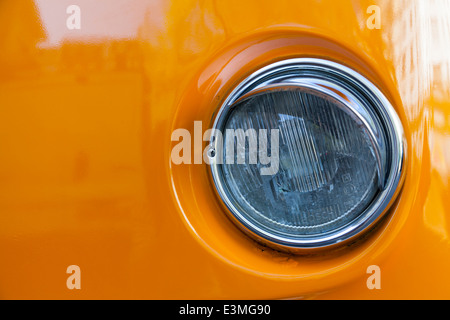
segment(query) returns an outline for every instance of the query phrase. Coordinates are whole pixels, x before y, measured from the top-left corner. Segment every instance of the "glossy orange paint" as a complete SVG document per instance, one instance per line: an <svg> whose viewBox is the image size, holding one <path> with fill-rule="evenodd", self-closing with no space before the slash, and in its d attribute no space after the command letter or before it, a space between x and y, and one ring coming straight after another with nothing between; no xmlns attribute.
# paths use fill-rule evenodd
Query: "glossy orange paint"
<svg viewBox="0 0 450 320"><path fill-rule="evenodd" d="M318 1L209 1L59 0L21 1L5 0L0 3L0 269L0 299L230 299L314 298L333 299L450 298L450 226L448 218L450 127L449 61L445 39L449 35L450 11L445 1ZM402 192L387 218L363 240L340 250L312 255L289 255L259 246L237 230L225 216L211 184L206 165L174 165L170 160L172 131L178 127L193 131L194 121L201 120L206 130L222 100L238 81L254 70L275 60L299 56L317 56L339 61L356 69L374 81L392 101L403 123L407 145L406 177ZM82 14L81 30L66 30L66 7L78 3ZM366 285L368 265L380 265L382 290L369 290ZM74 264L81 267L81 290L68 290L66 268ZM367 29L367 8L373 4L381 7L382 29Z"/></svg>

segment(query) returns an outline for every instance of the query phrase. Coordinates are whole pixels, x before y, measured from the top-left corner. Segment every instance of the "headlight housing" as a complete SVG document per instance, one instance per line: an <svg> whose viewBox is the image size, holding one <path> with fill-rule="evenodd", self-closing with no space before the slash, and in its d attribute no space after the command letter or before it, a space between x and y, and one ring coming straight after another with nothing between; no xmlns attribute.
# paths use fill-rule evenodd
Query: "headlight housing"
<svg viewBox="0 0 450 320"><path fill-rule="evenodd" d="M349 68L337 63L320 59L301 58L281 61L260 69L240 83L227 98L217 113L213 127L216 132L222 132L222 139L211 136L211 173L218 194L226 206L230 217L241 229L259 241L280 248L323 248L353 239L375 224L385 213L397 194L401 183L405 149L401 123L391 104L376 86L360 74ZM260 159L271 159L271 174L267 174L269 167L267 161L251 161L255 159Z"/></svg>

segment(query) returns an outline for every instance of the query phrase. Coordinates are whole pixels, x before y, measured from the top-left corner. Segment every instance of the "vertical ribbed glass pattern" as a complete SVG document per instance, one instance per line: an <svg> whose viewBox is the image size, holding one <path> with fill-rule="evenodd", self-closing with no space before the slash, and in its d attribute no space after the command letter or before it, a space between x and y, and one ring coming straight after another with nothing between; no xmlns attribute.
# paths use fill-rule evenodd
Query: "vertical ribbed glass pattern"
<svg viewBox="0 0 450 320"><path fill-rule="evenodd" d="M378 191L377 163L368 133L359 120L347 110L345 105L330 97L309 89L295 89L282 91L272 91L252 97L235 106L229 116L223 129L224 141L232 139L234 146L234 163L224 163L220 165L221 177L227 197L246 219L265 231L286 236L305 236L324 233L338 229L358 217L370 203ZM250 163L251 152L259 153L262 149L267 150L269 156L275 154L271 142L271 129L279 129L278 170L274 175L261 175L261 168L269 167L271 164ZM247 135L245 145L245 156L238 146L238 139L228 129L256 130L267 129L267 139L258 139L258 150L251 149ZM245 158L245 164L237 164L239 156ZM226 142L222 154L227 154ZM276 159L270 159L273 166Z"/></svg>

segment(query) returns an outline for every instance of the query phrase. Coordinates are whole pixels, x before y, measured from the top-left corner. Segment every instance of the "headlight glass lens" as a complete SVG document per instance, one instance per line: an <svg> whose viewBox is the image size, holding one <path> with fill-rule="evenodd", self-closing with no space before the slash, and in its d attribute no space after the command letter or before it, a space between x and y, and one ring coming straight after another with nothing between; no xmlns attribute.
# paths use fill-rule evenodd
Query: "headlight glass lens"
<svg viewBox="0 0 450 320"><path fill-rule="evenodd" d="M307 89L296 89L285 91L277 91L259 95L242 102L234 107L225 125L224 140L234 139L234 164L224 163L222 167L224 185L227 195L234 205L258 226L272 233L281 233L287 236L307 235L324 233L341 227L361 214L375 196L378 188L376 159L370 137L359 119L346 112L346 107L336 100ZM250 164L250 146L244 148L246 164L238 164L238 140L226 134L239 129L254 129L258 132L265 128L269 134L275 128L279 133L279 149L278 171L272 175L261 175L261 168L266 166L260 163ZM271 144L263 146L271 154ZM224 154L228 152L225 143Z"/></svg>
<svg viewBox="0 0 450 320"><path fill-rule="evenodd" d="M211 173L218 195L226 206L230 217L241 229L261 242L283 248L315 248L332 246L357 237L374 225L386 212L398 193L401 184L404 155L403 129L396 113L388 100L375 85L354 70L333 62L320 59L299 58L287 60L272 64L256 72L239 84L225 101L215 117L214 129L222 133L222 139L211 138L211 145L214 150L211 162ZM262 172L272 167L270 175Z"/></svg>

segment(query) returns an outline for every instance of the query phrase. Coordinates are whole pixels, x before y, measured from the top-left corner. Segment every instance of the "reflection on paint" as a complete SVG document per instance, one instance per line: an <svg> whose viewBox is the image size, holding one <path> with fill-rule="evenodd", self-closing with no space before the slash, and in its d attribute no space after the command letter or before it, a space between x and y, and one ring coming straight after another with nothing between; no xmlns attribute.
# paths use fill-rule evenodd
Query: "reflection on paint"
<svg viewBox="0 0 450 320"><path fill-rule="evenodd" d="M396 2L391 11L396 18L385 38L390 45L397 79L399 83L400 94L409 116L413 122L422 122L421 129L415 132L413 138L415 149L417 156L422 156L424 152L430 153L431 161L431 182L423 218L426 225L442 239L449 240L450 224L445 214L450 212L450 208L448 204L450 168L450 126L448 114L450 103L450 54L450 41L450 2L445 0L415 1L404 0L400 3ZM425 127L429 130L428 136L424 135ZM441 203L440 209L433 207ZM425 146L429 150L423 150L421 146ZM425 144L419 142L428 139Z"/></svg>

